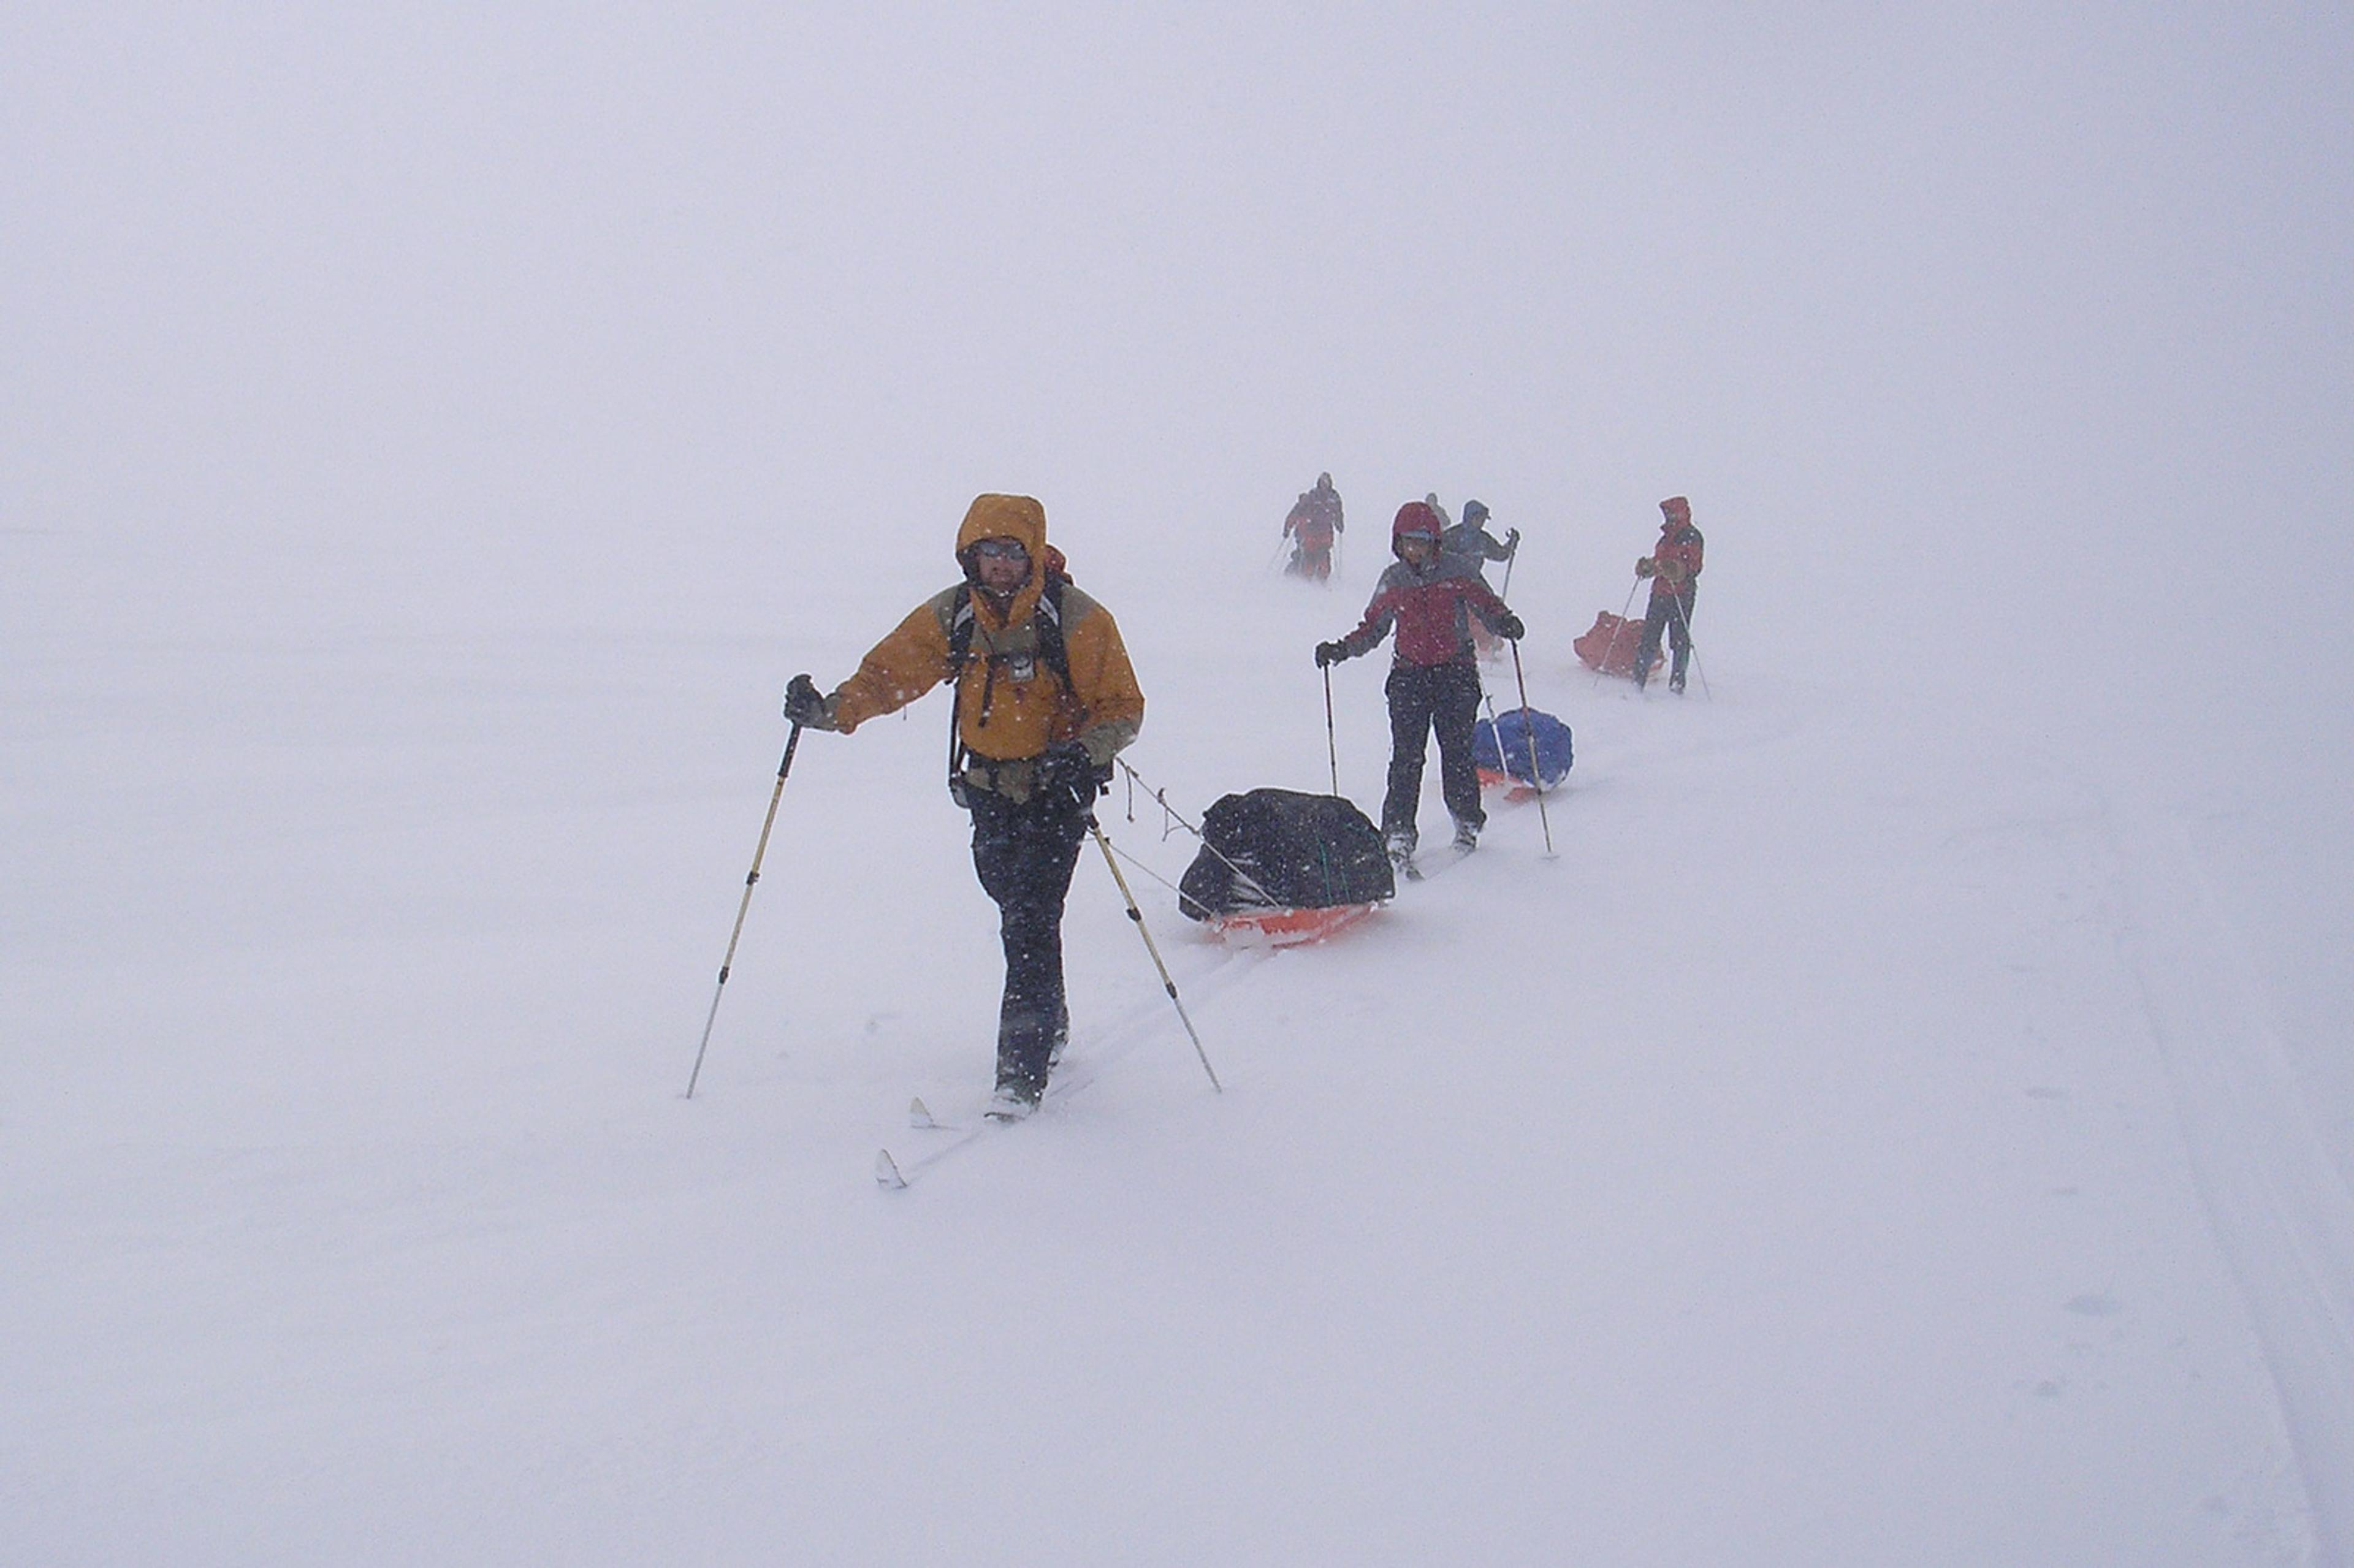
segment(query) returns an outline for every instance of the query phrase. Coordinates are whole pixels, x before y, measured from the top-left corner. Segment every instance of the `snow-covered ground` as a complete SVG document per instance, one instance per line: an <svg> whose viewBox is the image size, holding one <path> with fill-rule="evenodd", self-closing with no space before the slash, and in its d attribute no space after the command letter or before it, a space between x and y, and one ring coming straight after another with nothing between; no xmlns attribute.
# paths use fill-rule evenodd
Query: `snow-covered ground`
<svg viewBox="0 0 2354 1568"><path fill-rule="evenodd" d="M1713 639L1683 701L1586 676L1555 622L1531 637L1530 695L1577 730L1579 765L1547 812L1500 807L1482 852L1330 947L1228 959L1131 871L1227 1092L1213 1094L1096 857L1083 864L1067 926L1081 1065L1113 1057L1082 1096L885 1197L868 1175L876 1146L920 1156L906 1100L969 1119L988 1086L996 955L938 771L938 705L800 752L695 1100L679 1097L774 768L773 689L801 652L830 674L870 627L835 610L786 639L578 631L348 639L173 635L11 648L12 873L5 1123L8 1532L25 1563L556 1561L895 1561L2297 1562L2321 1560L2348 1474L2349 1205L2198 851L2167 802L1962 715L1924 726L1903 695ZM1226 788L1315 784L1327 765L1310 642L1350 620L1355 593L1073 546L1076 568L1124 616L1153 705L1137 766L1192 813ZM1371 803L1384 757L1377 660L1335 672L1343 789ZM1193 847L1148 804L1109 816L1117 842L1172 880ZM70 544L16 541L69 581ZM1745 597L1729 540L1722 599Z"/></svg>
<svg viewBox="0 0 2354 1568"><path fill-rule="evenodd" d="M2338 1563L2354 1560L2353 823L2343 807L2354 663L2327 619L2354 577L2344 17L2043 8L1972 21L1536 14L1322 30L1297 19L924 16L917 27L543 12L342 22L139 8L8 22L0 496L0 1563ZM1213 1092L1098 856L1082 860L1066 927L1082 1093L882 1192L875 1150L918 1160L953 1135L908 1128L908 1097L969 1121L989 1086L999 955L941 776L942 701L799 749L694 1100L682 1097L785 736L776 699L798 669L828 683L951 569L953 525L976 490L1036 493L1079 580L1119 616L1150 704L1134 766L1191 818L1225 790L1329 778L1315 642L1354 623L1396 503L1432 488L1517 526L1529 698L1575 727L1577 768L1546 809L1499 806L1480 852L1322 948L1231 954L1173 911L1192 839L1124 789L1104 816L1225 1091ZM1711 539L1691 694L1638 695L1571 657L1679 491ZM1267 570L1283 510L1322 467L1351 503L1341 582L1321 592ZM1380 656L1332 672L1341 788L1373 810L1385 758Z"/></svg>

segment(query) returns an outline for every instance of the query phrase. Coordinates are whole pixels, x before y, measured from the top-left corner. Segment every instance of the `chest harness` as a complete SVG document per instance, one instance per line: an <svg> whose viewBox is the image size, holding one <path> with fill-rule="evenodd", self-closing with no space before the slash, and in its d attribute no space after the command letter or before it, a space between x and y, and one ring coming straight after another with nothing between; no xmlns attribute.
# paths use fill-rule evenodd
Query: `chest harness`
<svg viewBox="0 0 2354 1568"><path fill-rule="evenodd" d="M984 680L975 727L986 728L993 703L995 676L1002 664L1013 681L1033 678L1036 662L1043 662L1075 705L1077 700L1070 677L1063 622L1062 593L1067 579L1059 573L1049 571L1029 623L1036 641L1035 653L974 653L971 649L976 627L970 582L960 585L950 609L948 653L952 691L948 745L948 789L958 806L968 807L973 772L985 776L984 788L994 789L1000 768L1030 766L1032 758L1002 759L981 758L964 746L960 716L963 673L975 658L984 659Z"/></svg>

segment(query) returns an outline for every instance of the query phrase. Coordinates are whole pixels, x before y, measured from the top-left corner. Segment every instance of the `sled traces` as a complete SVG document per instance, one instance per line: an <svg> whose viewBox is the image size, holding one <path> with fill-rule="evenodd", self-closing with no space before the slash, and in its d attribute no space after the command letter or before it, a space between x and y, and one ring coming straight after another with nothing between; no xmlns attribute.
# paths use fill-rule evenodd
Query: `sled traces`
<svg viewBox="0 0 2354 1568"><path fill-rule="evenodd" d="M2256 1329L2303 1478L2324 1562L2354 1562L2354 1428L2345 1417L2354 1407L2354 1194L2303 1113L2303 1094L2288 1053L2266 1022L2262 996L2182 822L2148 806L2108 807L2130 918L2118 938L2142 990L2149 1030L2162 1057L2197 1182L2219 1245Z"/></svg>

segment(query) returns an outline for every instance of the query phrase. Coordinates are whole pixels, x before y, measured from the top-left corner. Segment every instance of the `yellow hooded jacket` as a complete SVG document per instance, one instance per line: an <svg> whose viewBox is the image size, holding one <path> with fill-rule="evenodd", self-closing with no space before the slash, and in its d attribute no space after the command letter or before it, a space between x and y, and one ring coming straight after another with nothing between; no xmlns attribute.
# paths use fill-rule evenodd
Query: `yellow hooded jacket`
<svg viewBox="0 0 2354 1568"><path fill-rule="evenodd" d="M981 539L1008 536L1023 544L1034 566L1002 614L976 587L970 593L973 631L958 689L957 723L964 747L974 756L966 772L967 784L1023 800L1030 796L1030 762L1057 741L1076 739L1101 768L1140 732L1145 704L1112 616L1095 600L1066 582L1060 596L1062 632L1070 673L1067 690L1041 653L1035 621L1048 560L1044 508L1031 497L982 493L970 506L956 539L959 556ZM869 718L902 708L952 675L950 622L960 588L951 587L921 604L864 656L857 672L828 698L829 717L845 734Z"/></svg>

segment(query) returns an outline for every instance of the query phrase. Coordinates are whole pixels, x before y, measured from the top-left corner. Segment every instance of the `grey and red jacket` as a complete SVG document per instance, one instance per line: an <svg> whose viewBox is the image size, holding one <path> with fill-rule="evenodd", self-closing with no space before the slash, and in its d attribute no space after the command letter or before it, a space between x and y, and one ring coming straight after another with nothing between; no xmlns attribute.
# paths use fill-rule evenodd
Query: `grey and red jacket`
<svg viewBox="0 0 2354 1568"><path fill-rule="evenodd" d="M1312 549L1329 548L1344 526L1341 501L1336 490L1320 486L1302 493L1285 521L1284 533L1296 535L1301 545Z"/></svg>
<svg viewBox="0 0 2354 1568"><path fill-rule="evenodd" d="M1653 560L1663 569L1673 563L1677 569L1672 577L1664 569L1659 570L1652 580L1652 598L1666 596L1690 598L1691 588L1702 569L1704 544L1701 532L1688 521L1670 520L1661 525L1661 537L1655 547Z"/></svg>
<svg viewBox="0 0 2354 1568"><path fill-rule="evenodd" d="M1469 558L1439 554L1420 573L1402 559L1389 566L1378 581L1361 624L1339 641L1351 658L1369 652L1395 627L1395 663L1421 667L1476 662L1477 655L1469 627L1473 614L1492 632L1498 632L1509 609L1479 576L1476 564Z"/></svg>

